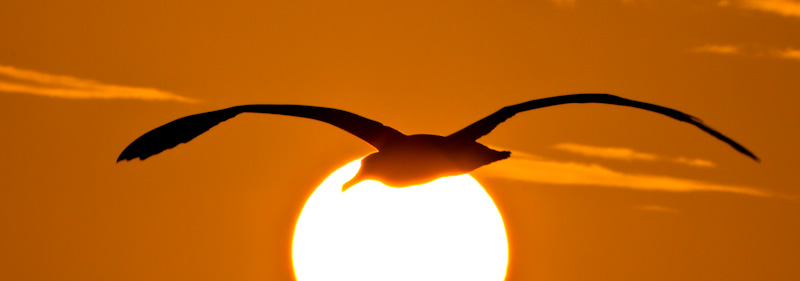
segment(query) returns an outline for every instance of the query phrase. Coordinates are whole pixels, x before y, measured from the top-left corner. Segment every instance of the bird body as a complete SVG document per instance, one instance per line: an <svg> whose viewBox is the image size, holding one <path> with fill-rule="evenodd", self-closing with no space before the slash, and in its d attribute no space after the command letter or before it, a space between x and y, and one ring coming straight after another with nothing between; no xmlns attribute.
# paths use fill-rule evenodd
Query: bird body
<svg viewBox="0 0 800 281"><path fill-rule="evenodd" d="M343 191L363 180L377 180L388 186L401 187L423 184L445 176L451 176L467 173L477 168L509 157L511 152L505 151L496 151L479 143L434 135L420 134L403 137L386 144L385 148L366 157L362 160L362 168L353 179L344 184Z"/></svg>
<svg viewBox="0 0 800 281"><path fill-rule="evenodd" d="M364 180L377 180L389 186L400 187L423 184L441 177L467 173L477 168L509 157L511 152L494 150L476 142L479 138L489 133L498 125L518 113L549 106L574 103L602 103L637 108L661 114L692 125L726 143L731 147L757 161L757 157L746 148L724 135L710 128L697 118L673 109L607 94L593 94L589 93L558 96L533 100L506 107L448 136L426 135L407 135L373 120L342 110L315 106L262 104L238 106L184 117L147 132L124 149L116 162L138 158L142 160L191 140L222 122L243 113L261 113L285 115L313 119L334 125L366 141L378 150L364 158L360 169L354 178L344 184L343 191Z"/></svg>

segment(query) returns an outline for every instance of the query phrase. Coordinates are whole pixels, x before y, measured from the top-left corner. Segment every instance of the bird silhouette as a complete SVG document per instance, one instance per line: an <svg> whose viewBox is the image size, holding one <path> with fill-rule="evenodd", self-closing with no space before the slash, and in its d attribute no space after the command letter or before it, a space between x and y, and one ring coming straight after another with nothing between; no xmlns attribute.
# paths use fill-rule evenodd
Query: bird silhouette
<svg viewBox="0 0 800 281"><path fill-rule="evenodd" d="M648 103L623 98L608 94L585 93L542 98L506 107L448 136L422 134L407 135L383 124L343 110L322 107L298 105L261 104L236 106L225 109L193 115L181 118L149 131L131 143L118 157L117 162L138 158L142 160L191 140L222 122L242 113L265 113L300 117L318 120L338 127L366 141L379 150L363 158L361 167L355 176L341 187L343 191L364 180L377 180L389 186L400 187L423 184L441 177L467 173L484 165L508 158L511 152L494 150L475 141L490 132L501 123L520 112L556 105L575 103L593 103L608 104L638 108L661 114L691 124L722 141L756 161L760 160L747 149L731 139L703 124L700 119L676 110Z"/></svg>

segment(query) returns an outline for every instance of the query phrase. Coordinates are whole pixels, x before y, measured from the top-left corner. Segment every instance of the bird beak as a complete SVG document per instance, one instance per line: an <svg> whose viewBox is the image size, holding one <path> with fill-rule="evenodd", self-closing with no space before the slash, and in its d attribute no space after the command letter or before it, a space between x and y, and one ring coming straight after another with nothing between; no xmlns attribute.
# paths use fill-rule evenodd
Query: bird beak
<svg viewBox="0 0 800 281"><path fill-rule="evenodd" d="M344 192L348 189L364 180L364 178L361 173L358 173L350 180L342 185L342 192Z"/></svg>

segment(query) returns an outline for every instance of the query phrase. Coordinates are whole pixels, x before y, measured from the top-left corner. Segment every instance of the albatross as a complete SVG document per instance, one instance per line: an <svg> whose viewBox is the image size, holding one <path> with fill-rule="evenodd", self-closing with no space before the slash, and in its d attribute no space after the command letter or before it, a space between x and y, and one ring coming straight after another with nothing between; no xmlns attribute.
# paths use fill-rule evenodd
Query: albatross
<svg viewBox="0 0 800 281"><path fill-rule="evenodd" d="M163 151L188 142L222 122L243 113L264 113L309 118L330 124L346 131L365 141L378 150L362 159L362 165L356 175L342 186L342 192L364 180L376 180L391 187L404 187L426 183L442 177L468 173L482 166L510 157L510 151L497 151L477 142L479 138L489 133L501 123L518 113L539 108L572 103L592 103L607 104L637 108L657 113L691 124L727 144L739 152L759 162L759 158L743 146L717 131L705 125L700 119L673 109L653 104L628 99L609 94L586 93L550 97L533 100L505 107L490 115L448 136L424 134L406 135L379 122L339 109L304 105L264 104L241 105L219 110L183 117L152 130L139 137L124 149L116 162L138 158L144 160Z"/></svg>

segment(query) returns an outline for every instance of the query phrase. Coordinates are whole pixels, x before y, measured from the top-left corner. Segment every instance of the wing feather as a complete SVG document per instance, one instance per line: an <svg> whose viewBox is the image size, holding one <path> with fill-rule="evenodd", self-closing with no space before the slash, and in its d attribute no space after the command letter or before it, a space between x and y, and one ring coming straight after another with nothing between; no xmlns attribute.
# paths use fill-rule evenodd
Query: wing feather
<svg viewBox="0 0 800 281"><path fill-rule="evenodd" d="M600 94L588 93L586 94L577 94L543 98L505 107L494 113L447 137L464 140L475 141L490 132L501 123L518 113L526 111L550 106L573 103L595 103L610 104L631 107L642 109L662 114L683 122L686 122L695 126L709 134L726 143L738 151L748 156L756 161L760 159L743 146L717 131L704 124L700 119L673 109L648 103L631 100L608 94Z"/></svg>
<svg viewBox="0 0 800 281"><path fill-rule="evenodd" d="M245 105L183 117L152 130L138 138L125 148L116 161L129 160L138 158L142 160L183 143L186 143L220 123L243 113L262 113L292 116L307 118L325 122L340 128L360 138L380 150L387 144L405 135L394 129L380 123L346 111L330 108L299 105L286 105L259 104L255 105Z"/></svg>

